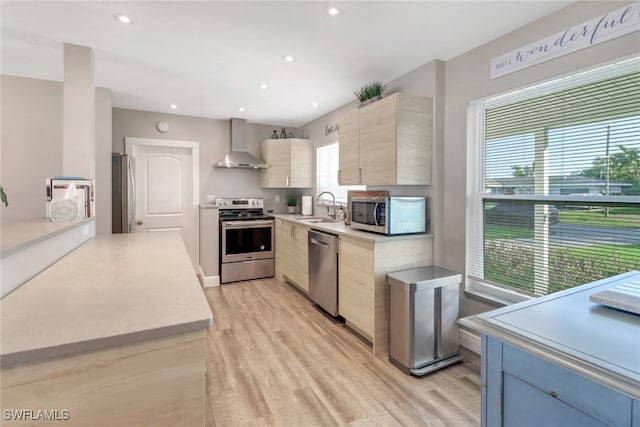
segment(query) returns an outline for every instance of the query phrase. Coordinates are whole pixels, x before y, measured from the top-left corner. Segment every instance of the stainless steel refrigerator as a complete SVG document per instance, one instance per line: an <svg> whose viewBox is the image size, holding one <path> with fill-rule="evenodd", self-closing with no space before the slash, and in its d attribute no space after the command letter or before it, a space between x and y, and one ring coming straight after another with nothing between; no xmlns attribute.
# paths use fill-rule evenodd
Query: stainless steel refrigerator
<svg viewBox="0 0 640 427"><path fill-rule="evenodd" d="M112 153L112 234L133 232L133 219L135 216L135 184L131 162L127 154Z"/></svg>

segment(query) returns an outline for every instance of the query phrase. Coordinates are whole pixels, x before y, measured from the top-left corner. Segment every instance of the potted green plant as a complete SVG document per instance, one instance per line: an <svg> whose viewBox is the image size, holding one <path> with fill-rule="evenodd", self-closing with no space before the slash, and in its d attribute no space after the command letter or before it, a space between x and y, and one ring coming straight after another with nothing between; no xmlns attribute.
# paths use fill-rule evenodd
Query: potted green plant
<svg viewBox="0 0 640 427"><path fill-rule="evenodd" d="M287 195L287 200L288 212L291 213L295 213L296 208L298 201L298 197L297 193L293 192L288 192Z"/></svg>
<svg viewBox="0 0 640 427"><path fill-rule="evenodd" d="M382 93L384 90L384 85L379 81L375 81L361 87L359 90L354 92L358 100L360 101L359 108L381 99L382 99Z"/></svg>

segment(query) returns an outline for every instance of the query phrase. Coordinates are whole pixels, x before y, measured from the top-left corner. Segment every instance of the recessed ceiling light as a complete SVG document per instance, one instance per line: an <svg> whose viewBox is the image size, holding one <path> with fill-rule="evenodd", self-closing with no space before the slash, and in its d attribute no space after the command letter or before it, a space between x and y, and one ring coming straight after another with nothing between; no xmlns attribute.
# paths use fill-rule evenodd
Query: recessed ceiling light
<svg viewBox="0 0 640 427"><path fill-rule="evenodd" d="M283 60L287 62L293 62L295 59L296 58L290 55L287 55L283 57Z"/></svg>
<svg viewBox="0 0 640 427"><path fill-rule="evenodd" d="M327 11L328 14L334 16L339 14L339 10L335 7L330 7Z"/></svg>
<svg viewBox="0 0 640 427"><path fill-rule="evenodd" d="M175 110L176 108L177 110L177 106L176 104L172 104L171 103L170 108Z"/></svg>
<svg viewBox="0 0 640 427"><path fill-rule="evenodd" d="M244 107L240 107L239 110L240 112L244 112L245 110L245 108Z"/></svg>
<svg viewBox="0 0 640 427"><path fill-rule="evenodd" d="M268 87L269 86L265 83L261 83L260 85L259 83L259 87L262 89L267 89Z"/></svg>
<svg viewBox="0 0 640 427"><path fill-rule="evenodd" d="M126 15L119 13L114 13L113 15L114 19L115 19L121 23L125 24L129 24L134 22L133 19Z"/></svg>
<svg viewBox="0 0 640 427"><path fill-rule="evenodd" d="M318 106L318 102L314 102L316 101L312 102L312 104L310 104L314 107L317 107Z"/></svg>

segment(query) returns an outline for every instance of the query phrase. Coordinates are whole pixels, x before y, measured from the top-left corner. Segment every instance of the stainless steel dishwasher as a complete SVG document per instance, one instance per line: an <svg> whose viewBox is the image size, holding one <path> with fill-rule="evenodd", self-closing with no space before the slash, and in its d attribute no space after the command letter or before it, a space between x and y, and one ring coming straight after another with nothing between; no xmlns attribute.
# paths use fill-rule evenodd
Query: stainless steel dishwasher
<svg viewBox="0 0 640 427"><path fill-rule="evenodd" d="M309 295L311 299L330 314L333 316L338 316L338 237L334 235L314 230L310 230L308 234L308 245Z"/></svg>

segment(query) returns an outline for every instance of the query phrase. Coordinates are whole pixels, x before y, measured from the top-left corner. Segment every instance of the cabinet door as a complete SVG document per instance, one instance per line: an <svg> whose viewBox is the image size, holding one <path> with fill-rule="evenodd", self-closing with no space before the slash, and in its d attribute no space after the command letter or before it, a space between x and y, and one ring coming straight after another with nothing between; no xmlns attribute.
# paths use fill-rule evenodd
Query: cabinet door
<svg viewBox="0 0 640 427"><path fill-rule="evenodd" d="M397 124L396 115L397 97L395 94L360 109L360 147L359 151L362 183L369 185L396 185L396 169L397 165L396 152L396 128Z"/></svg>
<svg viewBox="0 0 640 427"><path fill-rule="evenodd" d="M263 141L261 148L262 159L270 166L262 171L262 187L267 188L279 188L288 187L290 179L290 166L291 160L290 139L271 139Z"/></svg>
<svg viewBox="0 0 640 427"><path fill-rule="evenodd" d="M339 314L345 318L351 326L355 326L372 343L375 331L374 317L375 313L375 288L374 265L374 248L372 243L348 238L340 237L339 269Z"/></svg>
<svg viewBox="0 0 640 427"><path fill-rule="evenodd" d="M281 236L279 247L280 248L275 256L280 258L276 264L281 266L280 277L282 281L286 280L284 276L289 277L291 273L293 262L292 256L294 252L293 227L291 223L287 221L282 221Z"/></svg>
<svg viewBox="0 0 640 427"><path fill-rule="evenodd" d="M359 134L360 130L359 123L359 111L355 110L345 115L340 121L339 140L339 164L338 179L340 185L351 185L360 183L360 175Z"/></svg>
<svg viewBox="0 0 640 427"><path fill-rule="evenodd" d="M274 228L275 236L275 278L281 281L284 281L283 276L283 272L284 262L286 258L284 253L285 247L285 241L284 222L280 219L276 219Z"/></svg>
<svg viewBox="0 0 640 427"><path fill-rule="evenodd" d="M293 229L293 245L292 262L290 278L301 288L306 292L308 292L308 229L304 227L294 226Z"/></svg>
<svg viewBox="0 0 640 427"><path fill-rule="evenodd" d="M552 397L540 390L512 376L504 374L504 389L503 394L504 404L503 426L535 427L544 426L570 426L593 427L603 427L607 425L568 405L559 400Z"/></svg>
<svg viewBox="0 0 640 427"><path fill-rule="evenodd" d="M432 145L433 108L431 99L402 93L398 93L396 117L397 123L397 145L396 149L397 157L396 184L401 185L431 185Z"/></svg>
<svg viewBox="0 0 640 427"><path fill-rule="evenodd" d="M297 188L309 188L313 187L313 170L314 172L313 161L314 156L313 149L313 145L311 141L303 139L290 139L290 177L289 186Z"/></svg>
<svg viewBox="0 0 640 427"><path fill-rule="evenodd" d="M287 221L283 221L280 243L280 248L275 255L281 259L276 259L276 265L281 267L281 273L279 277L283 281L287 280L293 283L308 293L308 242L307 244L308 229L304 227L299 226Z"/></svg>

